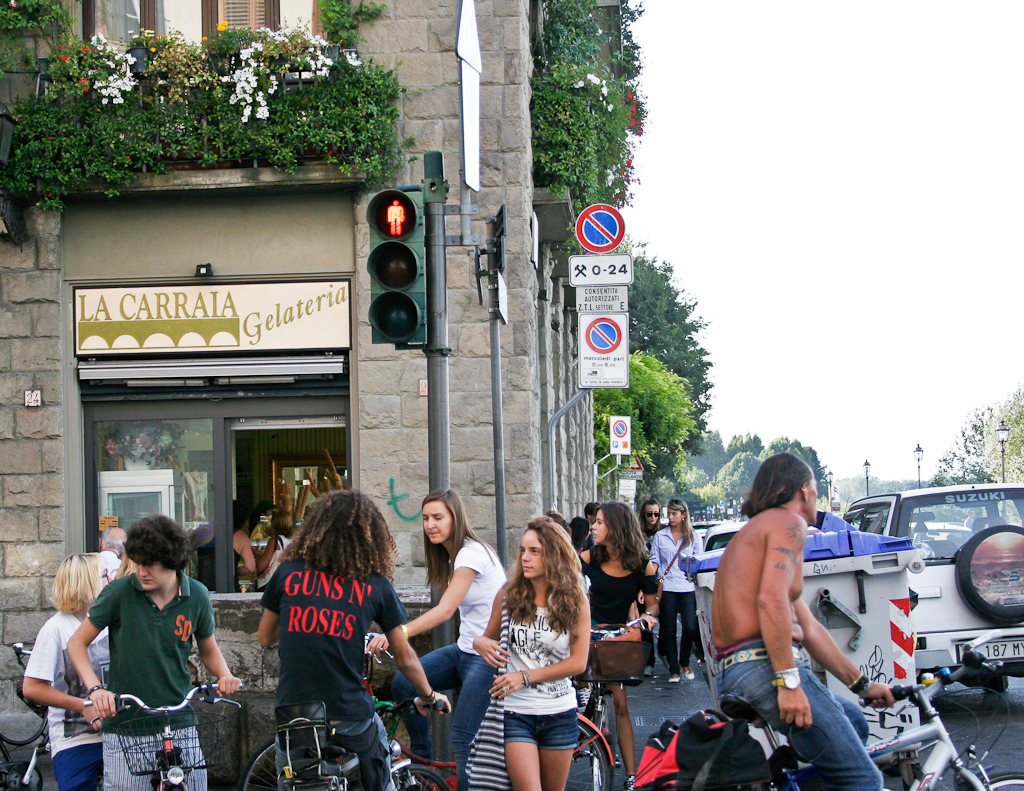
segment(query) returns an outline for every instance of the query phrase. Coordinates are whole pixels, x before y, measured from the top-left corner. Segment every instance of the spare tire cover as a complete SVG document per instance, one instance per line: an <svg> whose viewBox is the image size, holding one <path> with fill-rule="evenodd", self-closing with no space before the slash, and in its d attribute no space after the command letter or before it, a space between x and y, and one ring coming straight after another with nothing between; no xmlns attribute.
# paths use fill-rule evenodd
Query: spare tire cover
<svg viewBox="0 0 1024 791"><path fill-rule="evenodd" d="M994 624L1009 625L1024 621L1024 528L1010 525L988 527L974 535L959 550L955 563L955 576L957 588L963 601L978 615Z"/></svg>

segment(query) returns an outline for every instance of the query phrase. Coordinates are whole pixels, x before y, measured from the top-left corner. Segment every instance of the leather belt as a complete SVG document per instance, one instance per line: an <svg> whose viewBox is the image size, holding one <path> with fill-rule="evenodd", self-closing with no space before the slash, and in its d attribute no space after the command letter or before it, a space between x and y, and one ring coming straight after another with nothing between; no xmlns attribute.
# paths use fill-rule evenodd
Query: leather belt
<svg viewBox="0 0 1024 791"><path fill-rule="evenodd" d="M752 661L769 659L769 654L767 649L762 647L747 649L741 649L719 661L718 666L720 672L722 672L735 664ZM793 655L795 659L799 660L803 658L801 648L794 645L792 648Z"/></svg>

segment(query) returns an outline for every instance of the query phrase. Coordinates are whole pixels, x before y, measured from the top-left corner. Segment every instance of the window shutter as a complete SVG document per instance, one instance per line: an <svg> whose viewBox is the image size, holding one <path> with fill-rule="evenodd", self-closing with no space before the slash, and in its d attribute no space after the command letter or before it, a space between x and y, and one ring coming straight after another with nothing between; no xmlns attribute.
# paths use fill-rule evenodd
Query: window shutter
<svg viewBox="0 0 1024 791"><path fill-rule="evenodd" d="M264 0L219 0L220 21L226 21L229 28L236 29L244 28L255 29L265 26L267 22L266 17Z"/></svg>

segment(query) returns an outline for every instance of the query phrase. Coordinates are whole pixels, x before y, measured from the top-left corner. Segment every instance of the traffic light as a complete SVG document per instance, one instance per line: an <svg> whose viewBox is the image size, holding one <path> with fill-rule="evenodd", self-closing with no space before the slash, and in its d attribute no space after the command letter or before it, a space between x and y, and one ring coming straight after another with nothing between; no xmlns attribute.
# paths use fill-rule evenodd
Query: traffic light
<svg viewBox="0 0 1024 791"><path fill-rule="evenodd" d="M372 343L392 343L398 348L423 348L426 344L426 311L425 246L423 220L423 196L421 191L411 192L388 190L373 196L366 211L370 230L370 249L367 266L371 279L371 298L368 317L372 327Z"/></svg>

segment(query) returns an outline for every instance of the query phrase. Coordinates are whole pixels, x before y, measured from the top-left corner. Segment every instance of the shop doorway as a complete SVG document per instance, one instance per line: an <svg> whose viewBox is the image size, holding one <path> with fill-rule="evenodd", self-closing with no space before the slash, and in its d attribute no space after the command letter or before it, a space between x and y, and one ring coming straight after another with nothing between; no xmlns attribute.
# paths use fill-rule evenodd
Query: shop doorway
<svg viewBox="0 0 1024 791"><path fill-rule="evenodd" d="M301 418L237 418L231 424L232 513L238 518L248 508L249 516L247 524L235 523L233 528L248 533L254 560L258 560L267 547L278 535L290 539L316 501L332 491L349 488L347 449L347 432L342 414ZM246 573L240 562L235 570L241 592L257 589L258 574Z"/></svg>
<svg viewBox="0 0 1024 791"><path fill-rule="evenodd" d="M246 509L247 533L252 509L265 503L268 520L274 508L286 509L298 525L317 499L333 489L349 488L349 433L347 429L347 395L318 398L265 398L185 401L162 399L84 403L85 438L86 547L92 551L98 549L102 531L114 526L126 529L138 519L151 514L165 514L180 523L190 537L193 553L188 572L215 592L239 591L234 540L236 501ZM264 530L256 530L257 552L265 546ZM261 523L257 513L252 527Z"/></svg>

